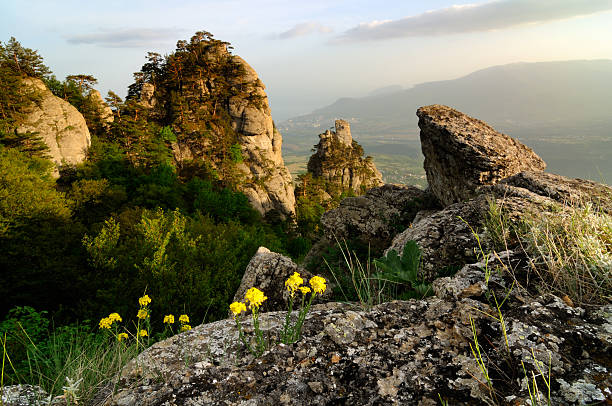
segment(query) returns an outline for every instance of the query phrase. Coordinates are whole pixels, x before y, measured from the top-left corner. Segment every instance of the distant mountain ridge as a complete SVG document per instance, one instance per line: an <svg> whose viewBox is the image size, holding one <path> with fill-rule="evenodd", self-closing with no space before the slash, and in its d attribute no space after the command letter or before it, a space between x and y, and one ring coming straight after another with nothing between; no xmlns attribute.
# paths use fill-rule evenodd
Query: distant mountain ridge
<svg viewBox="0 0 612 406"><path fill-rule="evenodd" d="M554 62L516 63L482 69L457 79L424 83L408 88L394 91L394 87L382 88L382 92L360 98L342 98L309 114L278 123L278 127L284 138L284 150L303 155L315 141L315 135L326 129L329 122L341 117L351 123L352 130L373 157L386 180L406 179L405 175L420 175L414 171L421 159L416 112L419 107L434 104L447 105L486 122L498 130L518 139L535 150L549 165L550 171L571 177L580 177L608 184L612 179L612 60L576 60ZM410 174L405 170L408 155L412 158ZM390 165L381 165L381 160L386 160ZM392 172L399 176L389 177Z"/></svg>
<svg viewBox="0 0 612 406"><path fill-rule="evenodd" d="M336 118L343 118L351 122L354 132L362 136L399 135L416 135L416 117L414 113L418 107L431 104L445 104L506 130L525 127L558 126L587 122L612 121L612 60L578 60L570 61L527 63L516 63L482 69L457 79L423 83L407 89L394 91L392 86L384 92L360 98L341 98L332 104L316 110L309 114L293 118L277 125L286 137L315 134L320 123L328 123Z"/></svg>

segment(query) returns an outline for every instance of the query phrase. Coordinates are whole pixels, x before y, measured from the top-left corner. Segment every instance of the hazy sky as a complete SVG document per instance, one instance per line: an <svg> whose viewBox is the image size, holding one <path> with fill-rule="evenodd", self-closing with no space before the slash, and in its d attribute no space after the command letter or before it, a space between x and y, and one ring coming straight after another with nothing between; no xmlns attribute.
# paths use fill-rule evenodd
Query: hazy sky
<svg viewBox="0 0 612 406"><path fill-rule="evenodd" d="M59 79L69 74L89 73L98 78L100 91L112 90L124 96L133 74L142 65L147 51L170 53L179 39L189 39L196 30L210 31L219 39L231 42L235 51L256 69L267 88L275 120L279 121L324 106L343 96L362 96L377 88L397 84L405 86L426 81L452 79L488 66L517 62L581 59L612 59L612 0L498 0L494 1L434 0L421 1L403 0L301 0L146 0L99 1L67 0L0 0L0 41L6 41L13 35L25 46L39 51Z"/></svg>

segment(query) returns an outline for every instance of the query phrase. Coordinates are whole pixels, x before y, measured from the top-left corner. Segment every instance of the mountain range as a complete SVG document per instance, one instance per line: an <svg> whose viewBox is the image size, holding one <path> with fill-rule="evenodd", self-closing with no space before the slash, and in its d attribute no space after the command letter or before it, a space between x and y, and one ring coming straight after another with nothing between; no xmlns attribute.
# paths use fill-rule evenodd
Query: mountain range
<svg viewBox="0 0 612 406"><path fill-rule="evenodd" d="M456 79L424 83L405 89L397 85L379 89L362 98L341 98L332 104L316 110L309 114L293 118L277 125L285 139L284 149L290 154L302 155L315 141L314 136L324 131L339 117L349 121L356 139L360 141L378 164L378 160L388 160L390 156L402 155L420 159L416 111L418 107L431 104L444 104L487 122L497 129L518 139L530 146L548 163L550 171L573 177L580 177L610 182L612 175L612 60L576 60L532 63L517 63L486 68ZM385 177L385 166L381 165L381 170ZM408 166L414 171L414 162Z"/></svg>

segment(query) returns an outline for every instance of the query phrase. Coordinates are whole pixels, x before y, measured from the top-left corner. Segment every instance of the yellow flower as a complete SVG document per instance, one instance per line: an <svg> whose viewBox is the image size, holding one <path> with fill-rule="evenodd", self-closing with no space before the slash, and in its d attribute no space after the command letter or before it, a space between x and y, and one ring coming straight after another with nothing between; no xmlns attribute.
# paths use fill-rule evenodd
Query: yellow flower
<svg viewBox="0 0 612 406"><path fill-rule="evenodd" d="M183 324L181 327L181 331L186 331L191 330L192 327L188 324Z"/></svg>
<svg viewBox="0 0 612 406"><path fill-rule="evenodd" d="M248 290L245 295L245 299L249 302L249 308L252 309L256 309L260 307L261 305L267 298L262 291L254 287Z"/></svg>
<svg viewBox="0 0 612 406"><path fill-rule="evenodd" d="M145 294L144 296L138 299L139 303L140 306L143 307L147 306L150 302L151 304L151 300L149 296Z"/></svg>
<svg viewBox="0 0 612 406"><path fill-rule="evenodd" d="M293 296L295 292L299 287L301 285L305 282L304 281L300 276L299 272L294 272L294 274L286 280L285 285L288 291L290 292L291 296Z"/></svg>
<svg viewBox="0 0 612 406"><path fill-rule="evenodd" d="M240 302L235 302L230 305L230 309L234 316L238 316L241 312L246 312L246 307L244 303Z"/></svg>
<svg viewBox="0 0 612 406"><path fill-rule="evenodd" d="M139 336L143 337L148 336L148 334L147 330L143 329L141 331L140 329Z"/></svg>
<svg viewBox="0 0 612 406"><path fill-rule="evenodd" d="M180 314L179 321L182 325L183 324L189 323L189 319L188 315L184 314L182 314L181 316Z"/></svg>
<svg viewBox="0 0 612 406"><path fill-rule="evenodd" d="M174 316L172 314L164 316L163 323L166 324L174 324Z"/></svg>
<svg viewBox="0 0 612 406"><path fill-rule="evenodd" d="M326 289L326 281L323 277L315 276L310 279L310 284L312 287L315 293L322 294Z"/></svg>
<svg viewBox="0 0 612 406"><path fill-rule="evenodd" d="M303 295L307 295L306 294L311 292L311 289L308 287L301 286L303 287L299 287L299 289L302 293Z"/></svg>
<svg viewBox="0 0 612 406"><path fill-rule="evenodd" d="M111 313L108 317L110 320L114 322L115 321L121 322L122 320L121 316L117 313Z"/></svg>
<svg viewBox="0 0 612 406"><path fill-rule="evenodd" d="M117 336L117 340L120 341L121 341L128 338L128 334L126 333L119 333Z"/></svg>
<svg viewBox="0 0 612 406"><path fill-rule="evenodd" d="M113 321L109 318L108 317L106 318L102 318L99 323L99 328L102 329L110 329L112 325Z"/></svg>
<svg viewBox="0 0 612 406"><path fill-rule="evenodd" d="M138 318L142 319L146 319L148 317L148 313L146 309L139 309L137 316Z"/></svg>

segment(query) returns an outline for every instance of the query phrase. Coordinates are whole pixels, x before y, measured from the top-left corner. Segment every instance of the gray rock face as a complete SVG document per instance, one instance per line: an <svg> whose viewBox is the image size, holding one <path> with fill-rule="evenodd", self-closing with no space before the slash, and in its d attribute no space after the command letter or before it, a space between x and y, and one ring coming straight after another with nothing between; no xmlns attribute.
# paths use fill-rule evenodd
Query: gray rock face
<svg viewBox="0 0 612 406"><path fill-rule="evenodd" d="M5 386L1 388L1 404L4 406L39 406L48 405L48 395L41 387L26 384L24 385L15 385Z"/></svg>
<svg viewBox="0 0 612 406"><path fill-rule="evenodd" d="M268 298L264 303L262 308L266 311L281 311L287 309L289 299L289 295L284 283L294 272L298 272L303 279L306 285L313 275L305 270L300 268L289 258L283 255L272 252L264 247L260 247L247 266L240 285L235 294L233 301L244 301L244 296L247 290L253 287L260 289ZM323 297L329 297L331 293L331 289L327 289Z"/></svg>
<svg viewBox="0 0 612 406"><path fill-rule="evenodd" d="M370 189L364 196L350 197L343 200L338 208L325 212L321 219L324 235L328 240L333 242L337 239L358 239L366 243L370 243L372 247L383 249L388 246L395 235L409 225L420 210L438 206L435 198L430 192L411 186L387 184L386 185Z"/></svg>
<svg viewBox="0 0 612 406"><path fill-rule="evenodd" d="M335 131L328 130L319 135L320 140L316 147L316 151L310 158L308 164L308 171L316 178L321 178L329 183L328 192L334 192L330 189L336 188L339 192L351 190L358 195L373 187L383 185L382 176L370 158L363 158L363 149L352 139L349 122L342 120L335 120Z"/></svg>
<svg viewBox="0 0 612 406"><path fill-rule="evenodd" d="M505 335L502 325L488 314L497 314L485 299L488 289L494 289L499 297L513 282L499 278L484 284L484 272L477 263L453 278L446 279L440 296L423 300L397 301L381 304L368 311L347 304L329 303L313 307L304 324L302 340L292 345L273 345L258 359L242 351L234 321L229 319L196 327L192 330L153 345L126 366L118 380L116 393L106 400L105 405L220 405L407 404L435 405L440 398L452 405L492 404L491 394L486 386L479 383L487 381L473 356L474 334L478 335L478 346L493 381L498 403L525 404L529 397L524 371L519 367L523 361L529 378L540 369L551 379L551 404L575 405L587 398L600 401L609 396L612 384L609 371L612 366L608 355L612 345L612 306L590 311L570 307L556 297L547 294L524 303L513 290L503 308ZM274 341L284 320L285 312L262 313L260 319L265 335ZM245 317L243 324L246 335L252 334L252 323Z"/></svg>
<svg viewBox="0 0 612 406"><path fill-rule="evenodd" d="M582 206L589 202L599 209L609 214L612 214L612 187L587 180L569 178L549 173L539 172L525 171L502 180L499 184L509 185L528 190L535 194L549 198L563 204Z"/></svg>
<svg viewBox="0 0 612 406"><path fill-rule="evenodd" d="M505 178L525 170L536 171L544 171L545 163L532 150L509 136L498 132L485 123L446 106L432 105L419 108L418 112L422 152L425 157L424 167L429 185L432 191L445 206L473 197L476 188L483 185L492 185Z"/></svg>
<svg viewBox="0 0 612 406"><path fill-rule="evenodd" d="M21 133L30 132L38 133L49 148L49 155L58 168L64 164L71 165L79 164L85 160L87 150L91 144L90 135L85 120L79 111L67 102L58 97L54 96L41 80L33 78L23 79L24 86L35 91L40 97L30 109L24 123L18 127L17 131ZM59 176L57 169L54 175Z"/></svg>
<svg viewBox="0 0 612 406"><path fill-rule="evenodd" d="M556 209L559 205L553 200L536 194L525 189L498 184L498 185L481 187L478 191L479 195L471 200L451 205L437 212L430 212L421 217L408 228L394 238L390 247L385 250L385 255L392 249L401 254L407 242L412 240L417 242L422 252L421 276L426 280L431 281L438 277L438 272L453 267L460 267L466 264L475 262L481 254L475 233L483 229L485 219L489 214L490 203L494 203L502 209L508 222L515 225L528 213L550 211ZM487 252L489 248L488 242L483 235L479 235L482 251Z"/></svg>

